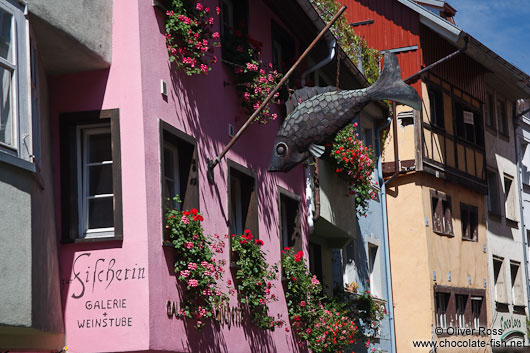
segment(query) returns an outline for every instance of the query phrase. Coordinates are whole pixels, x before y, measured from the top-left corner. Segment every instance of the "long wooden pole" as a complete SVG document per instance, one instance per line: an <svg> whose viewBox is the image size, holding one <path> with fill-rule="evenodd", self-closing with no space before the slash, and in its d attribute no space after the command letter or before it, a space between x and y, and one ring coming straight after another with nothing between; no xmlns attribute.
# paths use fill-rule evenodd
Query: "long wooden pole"
<svg viewBox="0 0 530 353"><path fill-rule="evenodd" d="M213 161L209 160L208 165L209 170L208 171L210 181L213 181L213 169L220 161L234 144L251 124L256 117L270 101L279 89L288 79L302 60L306 57L309 52L329 29L333 24L342 14L346 10L347 6L342 6L326 26L321 31L284 76L281 80L260 105L249 118L237 133L225 147L221 153Z"/></svg>

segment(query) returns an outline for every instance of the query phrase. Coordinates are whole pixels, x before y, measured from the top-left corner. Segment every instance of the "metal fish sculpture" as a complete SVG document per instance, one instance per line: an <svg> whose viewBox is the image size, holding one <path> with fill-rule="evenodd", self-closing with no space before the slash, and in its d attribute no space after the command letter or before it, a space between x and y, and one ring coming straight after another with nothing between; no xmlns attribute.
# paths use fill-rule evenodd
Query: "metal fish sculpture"
<svg viewBox="0 0 530 353"><path fill-rule="evenodd" d="M387 99L407 105L417 110L421 110L421 101L415 89L401 81L401 71L395 54L388 52L384 56L384 67L379 79L371 86L367 88L356 90L335 91L318 94L300 103L288 116L278 132L273 148L272 159L268 169L272 172L287 172L311 156L321 157L325 150L323 145L329 141L343 128L370 102Z"/></svg>

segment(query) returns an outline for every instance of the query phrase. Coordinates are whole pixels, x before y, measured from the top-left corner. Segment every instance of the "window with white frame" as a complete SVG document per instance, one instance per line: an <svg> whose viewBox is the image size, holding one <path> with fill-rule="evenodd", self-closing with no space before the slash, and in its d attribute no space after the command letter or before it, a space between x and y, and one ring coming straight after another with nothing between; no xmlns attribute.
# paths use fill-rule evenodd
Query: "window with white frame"
<svg viewBox="0 0 530 353"><path fill-rule="evenodd" d="M112 148L110 124L78 126L78 142L77 146L78 156L78 186L80 190L78 199L80 215L80 233L84 238L107 237L114 235L114 228L113 205L114 200L113 187L113 171Z"/></svg>
<svg viewBox="0 0 530 353"><path fill-rule="evenodd" d="M114 239L123 237L121 191L121 159L119 125L119 109L82 112L61 114L60 119L61 185L61 213L63 242L73 242L81 239Z"/></svg>
<svg viewBox="0 0 530 353"><path fill-rule="evenodd" d="M370 289L371 293L377 297L380 297L380 277L379 272L380 274L378 251L378 246L372 243L368 243L368 265L370 284Z"/></svg>
<svg viewBox="0 0 530 353"><path fill-rule="evenodd" d="M31 115L29 111L28 98L30 94L28 79L28 42L29 38L27 33L26 18L24 17L25 5L15 1L0 0L0 130L0 151L29 161L32 154L31 123Z"/></svg>

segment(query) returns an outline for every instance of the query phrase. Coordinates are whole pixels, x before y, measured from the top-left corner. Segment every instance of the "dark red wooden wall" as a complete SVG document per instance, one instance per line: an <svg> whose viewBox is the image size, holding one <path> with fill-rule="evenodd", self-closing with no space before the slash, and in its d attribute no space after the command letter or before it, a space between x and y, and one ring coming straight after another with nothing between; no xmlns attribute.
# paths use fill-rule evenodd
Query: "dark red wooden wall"
<svg viewBox="0 0 530 353"><path fill-rule="evenodd" d="M402 77L405 78L415 73L421 69L422 59L420 43L420 28L419 15L407 7L394 0L338 0L348 7L345 13L348 22L353 23L370 20L374 20L373 24L362 25L354 27L355 32L367 40L370 46L380 51L387 49L393 49L412 46L419 46L417 50L397 54L402 71ZM413 85L421 96L419 82Z"/></svg>

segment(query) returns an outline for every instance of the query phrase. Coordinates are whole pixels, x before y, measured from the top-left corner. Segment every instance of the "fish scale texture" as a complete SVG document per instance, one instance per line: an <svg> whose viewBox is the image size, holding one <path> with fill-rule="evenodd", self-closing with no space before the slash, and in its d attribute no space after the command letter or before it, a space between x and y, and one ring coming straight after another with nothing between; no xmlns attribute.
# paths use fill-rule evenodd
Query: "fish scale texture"
<svg viewBox="0 0 530 353"><path fill-rule="evenodd" d="M295 109L287 118L277 135L287 137L295 143L299 150L306 150L310 144L320 144L328 140L332 137L341 129L349 123L353 118L369 101L367 89L362 89L358 90L354 90L331 92L320 94L302 102Z"/></svg>

